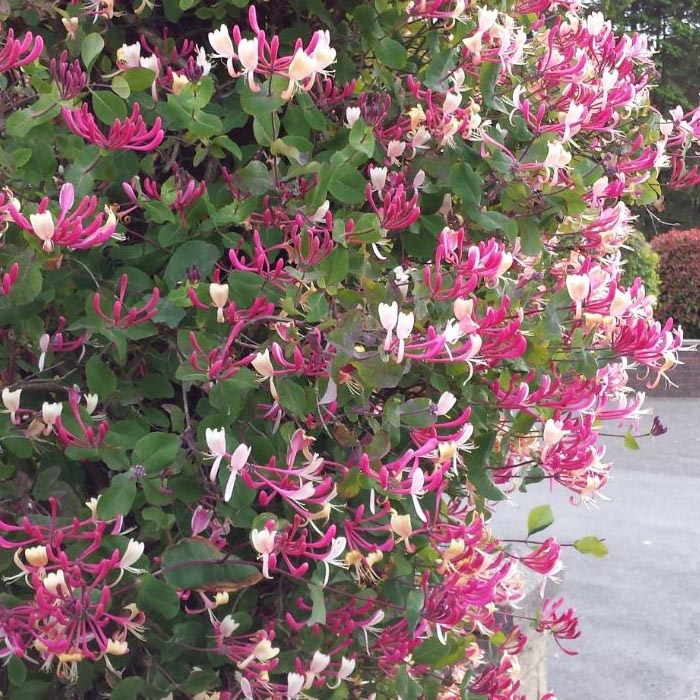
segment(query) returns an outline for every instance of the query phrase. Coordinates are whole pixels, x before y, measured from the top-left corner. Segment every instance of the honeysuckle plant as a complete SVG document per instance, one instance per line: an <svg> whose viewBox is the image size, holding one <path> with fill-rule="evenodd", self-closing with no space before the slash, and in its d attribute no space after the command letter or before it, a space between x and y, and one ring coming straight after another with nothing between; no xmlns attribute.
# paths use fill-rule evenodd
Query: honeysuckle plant
<svg viewBox="0 0 700 700"><path fill-rule="evenodd" d="M540 612L530 618L520 610L526 570L545 580L559 573L562 544L600 556L606 546L592 535L564 543L538 533L552 524L546 505L531 512L520 543L502 542L492 519L494 509L526 488L565 489L575 504L595 505L612 468L598 437L605 422L627 425L632 446L646 397L628 384L632 372L654 387L676 363L682 335L669 319L654 320L654 301L637 278L629 287L620 283L633 206L655 204L665 185L680 188L700 182L698 167L685 164L700 140L700 112L660 114L648 103L654 65L644 36L617 36L603 17L568 0L288 2L17 2L2 2L0 158L0 347L3 412L0 416L0 645L2 692L8 699L60 698L272 700L418 699L508 700L522 698L518 658L532 634L549 633L569 653L579 632L574 611L545 588Z"/></svg>

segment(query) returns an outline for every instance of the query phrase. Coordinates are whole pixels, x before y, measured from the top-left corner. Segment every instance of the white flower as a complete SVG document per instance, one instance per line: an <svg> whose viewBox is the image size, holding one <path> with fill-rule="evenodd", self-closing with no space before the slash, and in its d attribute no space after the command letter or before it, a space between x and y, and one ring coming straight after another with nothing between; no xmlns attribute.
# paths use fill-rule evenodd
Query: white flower
<svg viewBox="0 0 700 700"><path fill-rule="evenodd" d="M290 80L297 82L301 82L312 76L315 70L315 62L313 57L308 55L303 49L299 48L295 53L289 65L288 72Z"/></svg>
<svg viewBox="0 0 700 700"><path fill-rule="evenodd" d="M346 107L346 127L351 128L354 124L361 116L361 111L359 107Z"/></svg>
<svg viewBox="0 0 700 700"><path fill-rule="evenodd" d="M305 678L302 674L291 672L289 672L287 676L287 700L295 700L299 697L304 685Z"/></svg>
<svg viewBox="0 0 700 700"><path fill-rule="evenodd" d="M230 34L225 24L222 24L219 29L209 33L208 36L209 42L214 50L214 57L218 58L231 59L235 53Z"/></svg>
<svg viewBox="0 0 700 700"><path fill-rule="evenodd" d="M440 416L445 415L453 408L457 400L455 396L450 392L444 392L440 397L436 406L435 413L436 416Z"/></svg>
<svg viewBox="0 0 700 700"><path fill-rule="evenodd" d="M273 377L274 373L274 369L270 359L270 353L268 348L262 353L257 353L251 363L263 380Z"/></svg>
<svg viewBox="0 0 700 700"><path fill-rule="evenodd" d="M210 72L212 67L206 56L206 50L202 47L196 47L196 64L202 71L202 77L206 77Z"/></svg>
<svg viewBox="0 0 700 700"><path fill-rule="evenodd" d="M555 421L552 419L548 419L545 423L543 431L543 440L546 445L551 447L557 444L569 431L563 430L561 426L562 425L561 421Z"/></svg>
<svg viewBox="0 0 700 700"><path fill-rule="evenodd" d="M398 140L391 140L387 145L386 153L388 158L393 162L396 163L398 158L405 152L406 143Z"/></svg>
<svg viewBox="0 0 700 700"><path fill-rule="evenodd" d="M256 660L261 663L265 663L276 657L279 653L280 649L277 647L273 647L271 641L267 638L263 638L255 646L251 654L240 662L238 664L239 669L245 669L252 661Z"/></svg>
<svg viewBox="0 0 700 700"><path fill-rule="evenodd" d="M69 590L65 581L64 573L60 568L54 572L51 572L46 575L42 581L44 588L52 594L55 595L69 595Z"/></svg>
<svg viewBox="0 0 700 700"><path fill-rule="evenodd" d="M220 634L225 638L230 637L233 633L240 625L235 620L232 615L228 614L223 619L220 623L219 628Z"/></svg>
<svg viewBox="0 0 700 700"><path fill-rule="evenodd" d="M142 556L145 546L143 543L130 538L126 549L122 557L119 565L121 569L136 574L144 573L145 569L138 569L131 566Z"/></svg>
<svg viewBox="0 0 700 700"><path fill-rule="evenodd" d="M93 394L89 393L84 395L86 406L86 411L90 416L95 411L98 401L99 397L97 393Z"/></svg>
<svg viewBox="0 0 700 700"><path fill-rule="evenodd" d="M567 276L566 281L566 285L569 295L576 305L576 312L575 319L581 318L582 312L582 304L587 298L590 292L590 277L586 274L572 274Z"/></svg>
<svg viewBox="0 0 700 700"><path fill-rule="evenodd" d="M215 459L210 471L209 478L212 483L216 478L221 461L227 455L225 431L223 427L219 429L207 428L205 434L207 445L209 449L208 457L214 457Z"/></svg>
<svg viewBox="0 0 700 700"><path fill-rule="evenodd" d="M324 222L326 215L330 208L330 204L329 200L325 200L324 203L317 208L314 213L309 216L309 220L316 223Z"/></svg>
<svg viewBox="0 0 700 700"><path fill-rule="evenodd" d="M459 106L461 102L462 97L460 93L451 92L451 91L446 93L442 108L445 115L451 115Z"/></svg>
<svg viewBox="0 0 700 700"><path fill-rule="evenodd" d="M399 344L396 361L399 363L402 362L405 348L405 341L412 332L414 323L414 314L411 312L407 313L399 312L396 328L396 335L399 340Z"/></svg>
<svg viewBox="0 0 700 700"><path fill-rule="evenodd" d="M254 74L259 62L259 48L258 37L251 39L241 39L238 45L238 58L243 68L242 74L247 77L248 85L252 91L257 92L260 88L255 81Z"/></svg>
<svg viewBox="0 0 700 700"><path fill-rule="evenodd" d="M336 60L336 50L330 46L330 34L329 30L320 30L316 32L317 41L311 56L314 60L315 72L326 75L329 73L325 70Z"/></svg>
<svg viewBox="0 0 700 700"><path fill-rule="evenodd" d="M43 402L42 407L42 419L45 425L45 427L43 431L44 435L48 435L53 431L53 427L58 417L61 415L63 406L62 403L55 403Z"/></svg>
<svg viewBox="0 0 700 700"><path fill-rule="evenodd" d="M229 299L229 284L210 283L209 288L209 292L212 302L217 308L217 322L223 323L225 319L223 310Z"/></svg>
<svg viewBox="0 0 700 700"><path fill-rule="evenodd" d="M321 587L325 587L328 582L330 572L329 565L338 566L342 568L347 568L344 558L340 558L345 550L347 542L346 538L342 536L338 537L334 537L332 540L330 549L321 561L324 565L325 569L324 581Z"/></svg>
<svg viewBox="0 0 700 700"><path fill-rule="evenodd" d="M412 498L415 510L420 520L425 523L427 522L427 518L419 502L419 497L425 494L425 490L424 492L425 475L422 469L416 468L413 473L411 481L410 494Z"/></svg>
<svg viewBox="0 0 700 700"><path fill-rule="evenodd" d="M590 289L590 277L586 274L569 274L566 279L566 285L569 295L574 302L583 302L588 296Z"/></svg>
<svg viewBox="0 0 700 700"><path fill-rule="evenodd" d="M30 214L29 218L33 231L38 238L44 242L43 249L47 253L52 251L54 246L52 241L55 231L55 226L51 212L47 211L40 213Z"/></svg>
<svg viewBox="0 0 700 700"><path fill-rule="evenodd" d="M231 457L230 467L229 465L230 473L224 492L224 501L227 502L231 499L237 475L239 474L246 465L251 452L251 447L241 443L234 451Z"/></svg>
<svg viewBox="0 0 700 700"><path fill-rule="evenodd" d="M14 391L10 391L7 387L2 390L2 400L3 404L10 414L11 420L15 424L17 421L16 414L20 406L20 398L22 390L18 389Z"/></svg>
<svg viewBox="0 0 700 700"><path fill-rule="evenodd" d="M182 74L172 73L172 84L171 88L174 95L178 95L182 93L183 89L190 84L190 82L186 75Z"/></svg>
<svg viewBox="0 0 700 700"><path fill-rule="evenodd" d="M370 179L372 186L372 190L381 192L385 188L388 171L387 167L370 167L369 171Z"/></svg>
<svg viewBox="0 0 700 700"><path fill-rule="evenodd" d="M126 641L122 641L114 639L109 639L106 646L105 650L105 654L118 655L125 655L128 651L128 644Z"/></svg>
<svg viewBox="0 0 700 700"><path fill-rule="evenodd" d="M274 553L275 547L276 532L264 528L261 530L253 529L251 532L251 540L254 548L259 554L259 558L263 559L263 574L264 578L271 579L269 572L270 556Z"/></svg>
<svg viewBox="0 0 700 700"><path fill-rule="evenodd" d="M310 671L315 674L319 674L323 672L329 664L331 659L329 655L324 654L318 650L314 653L310 665Z"/></svg>
<svg viewBox="0 0 700 700"><path fill-rule="evenodd" d="M615 294L610 306L609 312L611 316L618 317L625 313L625 311L632 305L632 300L629 291L623 292L616 288Z"/></svg>
<svg viewBox="0 0 700 700"><path fill-rule="evenodd" d="M116 57L118 66L122 69L128 69L137 68L140 66L141 52L141 44L137 42L133 44L123 44L117 51Z"/></svg>
<svg viewBox="0 0 700 700"><path fill-rule="evenodd" d="M398 319L398 305L395 301L390 304L380 303L378 307L378 311L380 322L383 328L387 332L383 347L385 352L389 351L391 347L393 339L393 331L396 326Z"/></svg>
<svg viewBox="0 0 700 700"><path fill-rule="evenodd" d="M30 566L37 567L42 567L48 564L48 556L47 549L44 545L39 545L34 547L30 547L24 550L24 555L27 562Z"/></svg>

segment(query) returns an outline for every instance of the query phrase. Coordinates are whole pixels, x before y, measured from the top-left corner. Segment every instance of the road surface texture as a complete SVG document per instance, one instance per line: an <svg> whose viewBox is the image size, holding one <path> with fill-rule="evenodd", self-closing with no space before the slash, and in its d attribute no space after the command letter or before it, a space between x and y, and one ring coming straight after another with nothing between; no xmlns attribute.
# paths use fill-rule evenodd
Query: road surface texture
<svg viewBox="0 0 700 700"><path fill-rule="evenodd" d="M605 437L606 457L614 461L612 477L602 493L612 500L600 502L598 509L571 506L563 489L556 487L551 493L544 483L531 488L527 494L514 494L515 507L499 506L492 522L494 534L501 537L524 537L529 509L550 502L556 522L541 535L554 534L562 544L590 534L604 539L610 554L600 560L565 547L563 580L560 591L579 614L582 637L568 644L580 653L573 657L563 654L550 639L548 658L548 679L559 700L700 700L700 399L676 398L649 395L647 401L669 430L664 436L639 438L640 451L627 450L621 438ZM642 433L647 431L652 419L642 419Z"/></svg>

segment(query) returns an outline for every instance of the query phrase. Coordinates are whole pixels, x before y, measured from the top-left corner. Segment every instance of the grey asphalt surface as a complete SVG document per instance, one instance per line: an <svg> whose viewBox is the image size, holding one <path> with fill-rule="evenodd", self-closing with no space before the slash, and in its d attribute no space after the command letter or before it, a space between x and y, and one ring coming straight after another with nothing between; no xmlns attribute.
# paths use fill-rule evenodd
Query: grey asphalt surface
<svg viewBox="0 0 700 700"><path fill-rule="evenodd" d="M605 438L607 457L614 461L612 477L602 493L612 500L600 502L597 509L569 505L566 491L540 483L525 494L514 494L515 506L499 506L491 522L496 537L525 537L527 515L531 507L551 503L556 522L541 535L555 535L562 544L590 534L605 540L610 552L600 560L565 547L563 580L558 592L578 611L582 636L568 644L579 652L578 656L565 656L551 640L548 652L548 684L560 700L700 700L700 400L648 395L646 403L669 429L664 436L639 438L640 451L626 449L621 438ZM642 419L642 432L651 424L651 418Z"/></svg>

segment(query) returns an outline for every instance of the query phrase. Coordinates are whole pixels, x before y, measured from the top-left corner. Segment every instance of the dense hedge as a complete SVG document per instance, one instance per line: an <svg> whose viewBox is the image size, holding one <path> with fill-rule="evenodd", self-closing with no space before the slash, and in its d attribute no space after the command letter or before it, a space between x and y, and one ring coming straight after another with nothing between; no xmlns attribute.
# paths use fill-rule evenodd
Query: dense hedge
<svg viewBox="0 0 700 700"><path fill-rule="evenodd" d="M671 316L683 329L686 336L691 337L700 336L700 245L700 229L673 230L656 237L652 242L653 248L659 256L660 294L658 312L660 316Z"/></svg>

